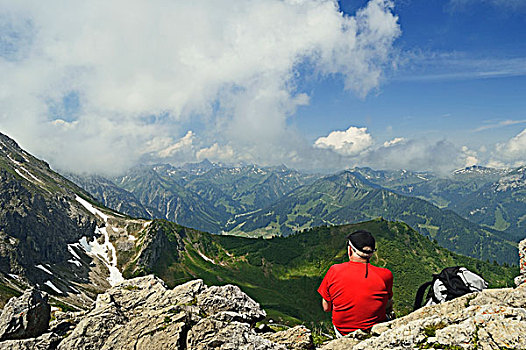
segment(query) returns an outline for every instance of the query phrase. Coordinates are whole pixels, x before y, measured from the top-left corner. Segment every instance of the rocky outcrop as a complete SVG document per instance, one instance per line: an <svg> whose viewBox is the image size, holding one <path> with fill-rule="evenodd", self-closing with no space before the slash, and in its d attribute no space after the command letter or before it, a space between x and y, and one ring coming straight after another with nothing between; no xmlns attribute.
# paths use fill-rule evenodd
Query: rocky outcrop
<svg viewBox="0 0 526 350"><path fill-rule="evenodd" d="M284 342L285 336L273 341L255 332L255 323L265 317L265 313L256 302L243 293L237 286L207 287L202 280L195 280L168 290L162 281L152 275L125 281L100 295L90 312L70 313L57 312L49 330L46 326L33 336L42 335L36 338L0 342L0 349L57 349L61 350L78 349L248 349L268 350L307 349L312 348L312 342L305 347L292 347L277 342ZM291 333L304 336L305 330ZM21 297L17 302L22 302Z"/></svg>
<svg viewBox="0 0 526 350"><path fill-rule="evenodd" d="M518 286L522 284L526 281L526 239L520 242L518 246L519 254L520 262L519 260L520 268L520 275L515 278L515 284Z"/></svg>
<svg viewBox="0 0 526 350"><path fill-rule="evenodd" d="M340 339L326 345L323 350L350 349L356 350L375 349L420 349L424 348L457 349L526 349L526 285L517 288L497 289L486 290L480 293L469 294L443 304L425 307L414 312L405 317L374 326L369 338L358 343L354 337ZM338 346L334 346L334 342L338 342Z"/></svg>
<svg viewBox="0 0 526 350"><path fill-rule="evenodd" d="M51 309L48 303L48 298L46 294L43 294L34 289L28 289L18 298L12 298L5 306L0 317L0 340L18 339L22 339L40 336L47 331L50 319L50 313Z"/></svg>
<svg viewBox="0 0 526 350"><path fill-rule="evenodd" d="M0 133L0 272L14 274L26 277L34 283L42 284L48 277L34 265L66 262L72 256L68 250L68 244L78 242L83 236L90 237L94 235L96 219L75 200L77 193L89 197L85 192L50 169L48 164L32 156L20 148L15 141Z"/></svg>
<svg viewBox="0 0 526 350"><path fill-rule="evenodd" d="M30 290L17 300L11 300L4 310L0 327L2 334L7 334L4 329L13 329L10 334L18 334L0 342L0 349L193 349L197 350L214 349L309 350L314 348L310 331L301 325L281 332L256 332L255 323L265 317L265 313L255 301L251 299L237 287L232 285L207 287L202 280L195 280L168 290L162 281L152 275L125 281L99 295L91 311L75 313L56 312L54 320L49 328L41 326L47 324L49 309L45 296L40 299L35 296L36 291ZM348 336L325 344L321 350L355 349L417 349L428 348L453 349L526 349L526 283L517 288L493 289L467 295L442 304L425 307L402 318L374 326L370 334L359 331ZM38 323L38 331L27 331L30 320L38 318L32 310L37 310L37 306L29 306L25 312L21 308L25 305L42 305L37 314L45 316ZM25 321L16 321L21 314L26 315ZM11 324L26 325L22 327L6 327ZM15 329L27 329L23 333Z"/></svg>
<svg viewBox="0 0 526 350"><path fill-rule="evenodd" d="M299 325L286 330L273 333L271 332L266 333L262 334L262 336L276 343L284 345L287 349L294 350L313 350L314 348L313 340L312 335L310 330L304 326Z"/></svg>

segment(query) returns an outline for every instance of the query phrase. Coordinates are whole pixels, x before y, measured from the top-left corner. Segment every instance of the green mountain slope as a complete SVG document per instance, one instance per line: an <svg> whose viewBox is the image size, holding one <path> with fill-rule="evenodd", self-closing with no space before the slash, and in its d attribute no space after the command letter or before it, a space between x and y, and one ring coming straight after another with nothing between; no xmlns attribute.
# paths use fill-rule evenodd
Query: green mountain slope
<svg viewBox="0 0 526 350"><path fill-rule="evenodd" d="M453 251L474 257L513 264L517 263L516 247L511 243L498 236L494 231L470 222L452 211L441 209L423 200L398 194L379 187L364 179L362 175L348 171L320 179L312 184L300 187L275 204L243 218L243 222L235 224L230 233L239 235L256 236L286 235L299 230L324 224L335 225L356 222L381 217L391 220L404 221L425 235L437 240L439 244Z"/></svg>
<svg viewBox="0 0 526 350"><path fill-rule="evenodd" d="M515 241L521 241L526 235L526 167L521 167L511 171L494 183L489 184L470 194L450 206L451 209L457 212L471 221L499 230L503 230L509 238Z"/></svg>
<svg viewBox="0 0 526 350"><path fill-rule="evenodd" d="M319 296L316 291L325 273L332 264L346 261L345 237L356 229L365 229L375 233L379 250L371 262L375 265L389 268L394 274L395 309L399 313L407 313L411 308L417 287L446 266L462 265L482 274L494 287L510 285L518 269L501 266L454 254L419 234L404 223L375 220L358 224L310 229L287 237L277 237L270 239L254 239L232 236L207 234L168 222L155 220L138 240L142 245L140 249L147 251L155 250L155 254L149 254L149 259L139 258L121 262L127 276L138 275L153 272L162 278L171 286L196 278L202 278L208 284L237 284L267 310L271 318L317 322L331 319L321 309Z"/></svg>
<svg viewBox="0 0 526 350"><path fill-rule="evenodd" d="M440 177L428 172L415 172L403 170L396 171L390 170L374 170L370 168L354 168L353 171L362 175L369 181L400 194L419 198L430 202L440 207L445 207L462 201L464 197L471 194L486 185L495 182L507 173L507 170L496 169L477 166L473 166L463 169L457 170L447 177Z"/></svg>
<svg viewBox="0 0 526 350"><path fill-rule="evenodd" d="M159 172L152 168L148 167L138 167L131 171L125 176L114 181L115 184L132 194L139 200L142 205L150 211L153 217L164 218L174 221L182 225L212 232L216 232L220 231L224 217L228 215L224 208L212 206L198 194L185 188L180 178L175 176L175 181L169 172Z"/></svg>
<svg viewBox="0 0 526 350"><path fill-rule="evenodd" d="M215 233L221 233L229 223L236 218L269 205L299 186L314 181L318 176L303 174L285 167L259 167L255 166L225 167L205 161L200 163L187 165L179 168L166 164L137 167L120 176L110 180L99 176L69 175L73 180L83 187L106 206L133 216L164 218L186 226Z"/></svg>

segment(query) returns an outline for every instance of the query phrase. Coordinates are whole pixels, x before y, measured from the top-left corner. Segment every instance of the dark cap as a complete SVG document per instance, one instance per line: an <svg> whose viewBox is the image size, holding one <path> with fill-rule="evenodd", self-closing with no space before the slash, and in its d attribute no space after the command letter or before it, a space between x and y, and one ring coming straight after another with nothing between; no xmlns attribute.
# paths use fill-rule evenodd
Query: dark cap
<svg viewBox="0 0 526 350"><path fill-rule="evenodd" d="M376 249L375 244L375 240L371 233L367 231L361 230L360 231L356 231L352 233L347 237L352 246L360 251L367 253L372 253L369 251L364 251L363 248L366 247L370 247L374 252Z"/></svg>

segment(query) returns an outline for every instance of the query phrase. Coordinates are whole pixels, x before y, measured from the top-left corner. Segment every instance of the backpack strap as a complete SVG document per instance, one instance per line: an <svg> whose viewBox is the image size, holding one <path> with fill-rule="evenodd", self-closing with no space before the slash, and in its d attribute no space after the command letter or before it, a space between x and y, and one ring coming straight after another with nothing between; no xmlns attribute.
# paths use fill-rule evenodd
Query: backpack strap
<svg viewBox="0 0 526 350"><path fill-rule="evenodd" d="M416 294L414 306L413 312L422 306L423 297L427 288L433 284L434 280L426 282L419 287Z"/></svg>

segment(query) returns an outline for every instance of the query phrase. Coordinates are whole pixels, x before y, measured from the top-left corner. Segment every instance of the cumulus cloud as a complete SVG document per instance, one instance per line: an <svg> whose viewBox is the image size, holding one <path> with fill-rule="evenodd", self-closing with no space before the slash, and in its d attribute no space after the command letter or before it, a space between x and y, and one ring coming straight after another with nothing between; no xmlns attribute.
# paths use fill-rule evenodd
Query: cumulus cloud
<svg viewBox="0 0 526 350"><path fill-rule="evenodd" d="M341 76L347 89L361 96L378 87L384 68L389 62L393 42L400 34L397 18L392 12L392 1L372 0L354 16L342 15L334 0L272 0L250 1L227 0L173 1L67 1L51 0L43 2L0 0L0 127L32 152L47 159L55 166L71 171L118 172L148 156L174 160L211 153L269 163L293 159L296 164L314 163L305 154L304 142L289 142L301 138L287 120L299 107L309 103L309 96L297 86L298 77L307 70L316 77ZM310 148L311 156L319 152Z"/></svg>
<svg viewBox="0 0 526 350"><path fill-rule="evenodd" d="M422 170L432 171L442 175L448 175L453 170L472 165L474 161L477 164L476 153L470 150L466 147L459 147L446 140L432 141L424 139L416 139L414 140L406 140L395 142L389 142L381 147L374 148L362 154L360 158L356 160L357 164L367 165L377 169L404 169L421 171Z"/></svg>
<svg viewBox="0 0 526 350"><path fill-rule="evenodd" d="M385 141L383 145L385 147L390 147L392 146L406 141L406 139L402 137L397 137L393 139L388 141Z"/></svg>
<svg viewBox="0 0 526 350"><path fill-rule="evenodd" d="M526 164L526 129L525 129L514 137L509 140L508 142L497 144L496 149L495 159L492 160L493 163L502 165L515 166L521 166Z"/></svg>
<svg viewBox="0 0 526 350"><path fill-rule="evenodd" d="M337 153L344 156L350 156L357 155L367 149L373 144L373 140L371 136L367 131L367 128L359 128L352 126L344 131L333 131L327 136L318 138L313 145L318 148L334 150Z"/></svg>

